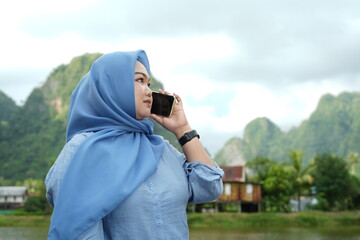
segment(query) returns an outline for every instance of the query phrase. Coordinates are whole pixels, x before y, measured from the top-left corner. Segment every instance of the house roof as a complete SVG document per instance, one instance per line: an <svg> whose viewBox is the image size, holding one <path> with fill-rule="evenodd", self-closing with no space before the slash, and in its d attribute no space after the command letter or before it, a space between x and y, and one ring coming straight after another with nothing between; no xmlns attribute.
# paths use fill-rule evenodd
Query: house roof
<svg viewBox="0 0 360 240"><path fill-rule="evenodd" d="M222 166L221 168L223 169L224 173L225 173L223 178L223 182L243 182L244 180L243 172L244 172L243 166Z"/></svg>
<svg viewBox="0 0 360 240"><path fill-rule="evenodd" d="M22 196L27 194L27 187L23 186L0 186L0 196Z"/></svg>

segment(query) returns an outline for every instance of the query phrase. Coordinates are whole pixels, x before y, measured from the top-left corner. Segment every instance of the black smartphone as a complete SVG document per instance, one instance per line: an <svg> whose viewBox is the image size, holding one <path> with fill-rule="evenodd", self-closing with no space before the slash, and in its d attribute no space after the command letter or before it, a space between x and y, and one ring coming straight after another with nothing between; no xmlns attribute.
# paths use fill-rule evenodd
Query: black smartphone
<svg viewBox="0 0 360 240"><path fill-rule="evenodd" d="M172 113L174 107L175 101L175 97L171 95L164 94L156 92L152 92L152 97L153 101L152 102L151 113L158 115L160 115L166 117L170 117Z"/></svg>

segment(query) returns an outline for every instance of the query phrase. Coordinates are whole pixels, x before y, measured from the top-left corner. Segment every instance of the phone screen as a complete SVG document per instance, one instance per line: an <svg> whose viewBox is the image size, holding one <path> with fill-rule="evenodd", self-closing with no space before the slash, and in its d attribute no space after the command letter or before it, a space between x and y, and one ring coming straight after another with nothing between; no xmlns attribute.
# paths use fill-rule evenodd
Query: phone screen
<svg viewBox="0 0 360 240"><path fill-rule="evenodd" d="M172 114L172 110L173 110L175 100L174 96L171 95L163 94L156 92L152 92L153 102L152 101L151 113L163 116L168 117Z"/></svg>

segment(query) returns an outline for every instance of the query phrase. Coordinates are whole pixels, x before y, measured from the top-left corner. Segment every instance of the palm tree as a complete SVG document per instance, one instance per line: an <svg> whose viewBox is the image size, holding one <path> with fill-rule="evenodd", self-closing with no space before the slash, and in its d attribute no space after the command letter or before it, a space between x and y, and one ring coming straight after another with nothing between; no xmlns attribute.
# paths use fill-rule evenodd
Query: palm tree
<svg viewBox="0 0 360 240"><path fill-rule="evenodd" d="M309 165L305 167L303 163L302 153L299 151L292 150L289 154L290 166L292 169L294 176L294 185L297 197L298 205L298 211L301 211L301 194L303 190L307 188L313 183L313 179L311 175L309 173L311 169L312 169L314 165L313 164L309 164Z"/></svg>

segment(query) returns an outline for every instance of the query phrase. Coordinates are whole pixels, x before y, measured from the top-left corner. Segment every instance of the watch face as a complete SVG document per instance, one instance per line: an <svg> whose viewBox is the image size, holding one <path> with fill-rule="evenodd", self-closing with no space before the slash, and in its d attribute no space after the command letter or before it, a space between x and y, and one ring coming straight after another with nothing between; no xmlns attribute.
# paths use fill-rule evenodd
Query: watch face
<svg viewBox="0 0 360 240"><path fill-rule="evenodd" d="M184 136L179 139L179 142L181 145L182 146L186 143L191 140L195 137L196 137L200 138L199 134L195 131L197 130L192 130L192 131L185 133Z"/></svg>

